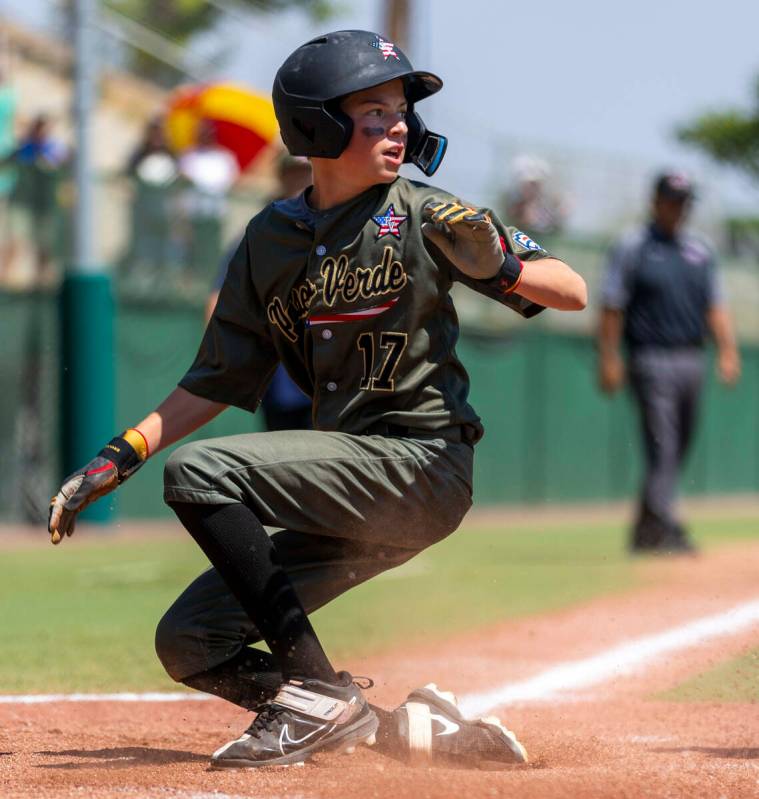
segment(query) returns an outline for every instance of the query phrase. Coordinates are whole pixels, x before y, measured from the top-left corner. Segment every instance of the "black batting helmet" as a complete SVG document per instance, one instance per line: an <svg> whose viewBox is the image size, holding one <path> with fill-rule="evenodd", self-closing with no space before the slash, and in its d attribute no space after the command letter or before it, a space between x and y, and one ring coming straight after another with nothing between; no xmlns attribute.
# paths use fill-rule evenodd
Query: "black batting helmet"
<svg viewBox="0 0 759 799"><path fill-rule="evenodd" d="M349 142L353 128L352 121L340 108L340 100L347 95L399 78L403 80L408 106L406 121L409 129L405 160L414 163L428 176L434 173L442 160L447 144L446 137L427 130L414 108L414 103L440 90L443 84L439 77L429 72L414 70L408 59L398 47L375 33L357 30L348 30L330 33L315 38L295 50L286 60L276 74L273 90L273 102L283 141L292 155L338 158Z"/></svg>

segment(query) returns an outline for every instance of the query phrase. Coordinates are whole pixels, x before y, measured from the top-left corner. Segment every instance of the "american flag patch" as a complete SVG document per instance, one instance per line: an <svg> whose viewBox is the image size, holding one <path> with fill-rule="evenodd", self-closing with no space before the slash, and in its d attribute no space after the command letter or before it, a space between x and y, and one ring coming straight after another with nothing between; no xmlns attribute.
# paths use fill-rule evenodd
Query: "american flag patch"
<svg viewBox="0 0 759 799"><path fill-rule="evenodd" d="M307 319L305 324L309 327L324 324L338 324L356 321L377 316L387 311L397 303L399 298L396 297L383 304L360 310L355 311L314 316Z"/></svg>
<svg viewBox="0 0 759 799"><path fill-rule="evenodd" d="M375 239L378 239L386 235L391 235L397 239L401 239L400 227L407 219L407 215L399 215L395 213L394 205L390 204L387 210L382 214L372 217L372 221L379 227Z"/></svg>
<svg viewBox="0 0 759 799"><path fill-rule="evenodd" d="M389 42L377 36L374 42L370 42L371 46L377 48L382 52L385 62L392 55L396 60L400 60L398 54L396 53L394 43Z"/></svg>

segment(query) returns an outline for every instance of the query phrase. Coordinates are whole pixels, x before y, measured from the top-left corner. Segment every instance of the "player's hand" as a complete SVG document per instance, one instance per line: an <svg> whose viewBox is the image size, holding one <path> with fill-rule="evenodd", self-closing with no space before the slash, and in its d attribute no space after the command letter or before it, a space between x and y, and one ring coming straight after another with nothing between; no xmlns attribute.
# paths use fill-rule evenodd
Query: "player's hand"
<svg viewBox="0 0 759 799"><path fill-rule="evenodd" d="M121 483L134 473L146 460L149 454L146 438L137 430L131 427L121 435L114 438L83 468L66 477L58 493L52 498L49 510L48 529L53 544L59 544L65 535L72 536L78 513L99 498L112 491Z"/></svg>
<svg viewBox="0 0 759 799"><path fill-rule="evenodd" d="M718 353L717 364L717 373L721 382L729 386L735 386L740 378L741 370L740 356L737 350L732 349L728 350L723 350Z"/></svg>
<svg viewBox="0 0 759 799"><path fill-rule="evenodd" d="M114 462L98 456L82 469L75 472L65 479L57 495L52 498L49 510L48 528L53 544L59 544L65 535L72 536L78 513L99 498L115 489L119 483L118 470Z"/></svg>
<svg viewBox="0 0 759 799"><path fill-rule="evenodd" d="M422 232L440 249L444 256L462 272L476 279L487 279L493 277L499 270L504 260L504 253L498 232L487 214L476 209L451 202L431 202L424 206Z"/></svg>
<svg viewBox="0 0 759 799"><path fill-rule="evenodd" d="M601 357L599 363L599 386L604 393L611 394L615 392L623 385L625 378L625 372L624 363L619 353L609 353Z"/></svg>

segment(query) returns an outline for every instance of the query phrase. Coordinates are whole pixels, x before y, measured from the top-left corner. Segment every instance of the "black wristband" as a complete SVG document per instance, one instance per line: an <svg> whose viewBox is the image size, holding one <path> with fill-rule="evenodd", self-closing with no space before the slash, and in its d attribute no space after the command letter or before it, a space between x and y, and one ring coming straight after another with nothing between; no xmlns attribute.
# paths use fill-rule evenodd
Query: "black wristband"
<svg viewBox="0 0 759 799"><path fill-rule="evenodd" d="M124 481L143 465L144 461L132 445L127 440L120 436L115 436L97 455L112 462L117 468L119 483Z"/></svg>
<svg viewBox="0 0 759 799"><path fill-rule="evenodd" d="M519 281L522 273L523 265L520 259L515 255L511 253L506 253L500 272L501 276L508 281L510 289L514 288Z"/></svg>
<svg viewBox="0 0 759 799"><path fill-rule="evenodd" d="M506 294L510 293L517 285L520 281L523 267L522 263L518 257L511 253L506 253L502 265L496 274L490 278L480 281L480 282L498 289L501 293Z"/></svg>

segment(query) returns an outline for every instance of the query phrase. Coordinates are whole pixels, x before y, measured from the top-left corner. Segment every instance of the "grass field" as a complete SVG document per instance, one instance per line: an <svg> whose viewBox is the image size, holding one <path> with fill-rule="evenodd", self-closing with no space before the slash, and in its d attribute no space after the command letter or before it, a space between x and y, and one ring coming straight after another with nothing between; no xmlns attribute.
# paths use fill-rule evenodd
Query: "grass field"
<svg viewBox="0 0 759 799"><path fill-rule="evenodd" d="M660 694L658 698L673 701L696 702L759 702L759 648L749 651L740 657L729 660L708 671L696 676L670 691Z"/></svg>
<svg viewBox="0 0 759 799"><path fill-rule="evenodd" d="M132 540L107 535L98 540L75 538L54 549L42 538L39 546L7 548L3 551L3 578L0 582L0 612L4 633L3 656L0 660L0 693L174 689L153 652L153 631L158 618L185 585L204 567L204 559L191 540L180 537ZM405 565L351 591L314 615L315 625L328 651L337 657L378 651L411 638L416 642L436 639L505 619L562 607L600 595L626 590L642 580L641 561L626 557L623 524L556 524L464 529ZM701 522L695 525L698 540L704 545L756 535L756 519ZM756 684L756 653L753 654L753 679Z"/></svg>

